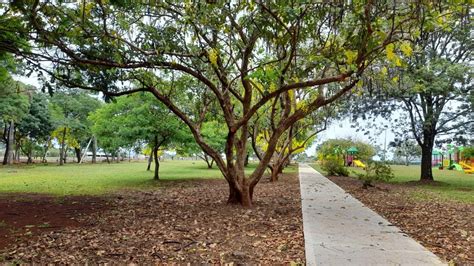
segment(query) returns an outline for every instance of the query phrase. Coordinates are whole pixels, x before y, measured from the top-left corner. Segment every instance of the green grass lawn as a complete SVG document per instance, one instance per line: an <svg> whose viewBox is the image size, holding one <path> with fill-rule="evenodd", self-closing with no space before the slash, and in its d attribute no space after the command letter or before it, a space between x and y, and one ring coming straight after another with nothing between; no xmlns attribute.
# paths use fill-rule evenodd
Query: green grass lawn
<svg viewBox="0 0 474 266"><path fill-rule="evenodd" d="M465 174L464 172L452 170L441 170L433 168L433 173L436 183L432 184L421 184L417 186L418 190L413 194L414 197L423 199L435 197L445 199L463 202L474 203L474 174ZM420 176L420 166L413 165L409 166L391 165L395 175L395 178L388 182L393 183L406 183L412 181L418 181ZM324 174L319 165L317 164L311 164L312 167ZM357 172L362 173L363 169L351 167L350 170ZM357 176L351 172L352 178Z"/></svg>
<svg viewBox="0 0 474 266"><path fill-rule="evenodd" d="M71 163L64 166L58 166L53 164L46 166L42 165L26 166L0 167L0 193L16 192L39 193L43 193L61 196L70 195L97 195L125 188L143 188L156 186L157 182L152 179L153 175L153 171L146 171L146 162L122 162L109 164L102 163L93 165L89 164L80 165ZM220 171L215 167L209 170L203 161L173 161L169 160L160 163L160 177L163 181L168 180L210 178L222 178ZM251 172L254 169L255 165L250 165L247 171Z"/></svg>

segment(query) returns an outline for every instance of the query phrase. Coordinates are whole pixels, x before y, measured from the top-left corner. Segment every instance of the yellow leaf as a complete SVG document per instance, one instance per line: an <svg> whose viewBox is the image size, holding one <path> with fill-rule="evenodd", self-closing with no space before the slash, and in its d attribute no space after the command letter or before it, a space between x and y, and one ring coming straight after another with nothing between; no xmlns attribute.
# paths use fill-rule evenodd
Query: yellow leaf
<svg viewBox="0 0 474 266"><path fill-rule="evenodd" d="M400 49L406 56L411 56L412 54L412 49L410 43L407 41L405 41L401 44Z"/></svg>
<svg viewBox="0 0 474 266"><path fill-rule="evenodd" d="M388 72L387 68L385 67L384 66L381 70L381 74L384 76L386 76Z"/></svg>
<svg viewBox="0 0 474 266"><path fill-rule="evenodd" d="M346 52L345 50L345 55L347 59L347 63L350 64L352 64L355 60L357 57L357 53L358 55L357 51L355 51L347 50Z"/></svg>
<svg viewBox="0 0 474 266"><path fill-rule="evenodd" d="M393 61L395 57L394 49L394 45L395 44L391 43L386 46L386 52L387 58L391 61Z"/></svg>
<svg viewBox="0 0 474 266"><path fill-rule="evenodd" d="M212 65L213 65L217 67L217 62L218 54L216 50L212 48L212 49L209 50L208 55L210 61Z"/></svg>
<svg viewBox="0 0 474 266"><path fill-rule="evenodd" d="M392 78L392 81L396 83L397 81L398 83L399 78L400 77L396 76Z"/></svg>
<svg viewBox="0 0 474 266"><path fill-rule="evenodd" d="M276 91L277 88L275 83L272 82L269 87L269 91L272 92Z"/></svg>
<svg viewBox="0 0 474 266"><path fill-rule="evenodd" d="M395 65L399 67L402 66L402 62L400 58L398 57L396 57L395 60Z"/></svg>
<svg viewBox="0 0 474 266"><path fill-rule="evenodd" d="M363 86L363 81L361 80L359 80L356 85L358 89L359 88L362 88Z"/></svg>

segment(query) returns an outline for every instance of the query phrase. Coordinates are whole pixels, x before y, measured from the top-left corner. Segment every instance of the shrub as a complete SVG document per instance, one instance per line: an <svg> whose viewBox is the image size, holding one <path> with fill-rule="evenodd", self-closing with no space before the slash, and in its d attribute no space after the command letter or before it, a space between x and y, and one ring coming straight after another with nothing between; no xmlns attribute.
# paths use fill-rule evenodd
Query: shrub
<svg viewBox="0 0 474 266"><path fill-rule="evenodd" d="M391 168L387 163L381 162L369 161L366 165L365 169L365 173L360 174L360 173L353 172L357 175L358 179L364 181L363 184L363 188L366 189L370 186L373 187L372 182L375 181L387 181L395 177Z"/></svg>
<svg viewBox="0 0 474 266"><path fill-rule="evenodd" d="M333 157L329 157L325 159L322 162L321 168L330 176L348 176L349 172L345 166L344 168L343 161L339 159Z"/></svg>
<svg viewBox="0 0 474 266"><path fill-rule="evenodd" d="M462 157L465 159L474 159L474 146L469 146L471 147L466 147L462 152Z"/></svg>

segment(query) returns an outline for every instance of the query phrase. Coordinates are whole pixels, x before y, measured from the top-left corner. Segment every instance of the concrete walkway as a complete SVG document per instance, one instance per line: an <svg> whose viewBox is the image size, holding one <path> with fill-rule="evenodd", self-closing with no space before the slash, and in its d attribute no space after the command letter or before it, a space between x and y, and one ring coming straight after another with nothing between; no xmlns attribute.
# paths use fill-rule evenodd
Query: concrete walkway
<svg viewBox="0 0 474 266"><path fill-rule="evenodd" d="M300 164L299 169L300 185L302 201L303 222L305 243L306 261L307 265L444 265L441 261L432 253L373 211L309 166Z"/></svg>

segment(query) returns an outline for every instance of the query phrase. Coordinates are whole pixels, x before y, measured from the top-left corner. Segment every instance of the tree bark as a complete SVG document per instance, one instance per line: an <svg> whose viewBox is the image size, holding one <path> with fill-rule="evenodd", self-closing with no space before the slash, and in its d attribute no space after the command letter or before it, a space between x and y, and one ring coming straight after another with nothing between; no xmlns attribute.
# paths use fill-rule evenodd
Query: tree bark
<svg viewBox="0 0 474 266"><path fill-rule="evenodd" d="M15 126L13 121L14 120L10 121L10 124L7 135L6 148L3 164L6 165L10 165L13 163L14 155L13 153L14 149L14 126Z"/></svg>
<svg viewBox="0 0 474 266"><path fill-rule="evenodd" d="M229 182L229 195L227 203L230 204L236 204L241 205L248 208L252 207L253 193L254 189L254 185L247 183L245 179L240 182L239 183L239 187L235 184Z"/></svg>
<svg viewBox="0 0 474 266"><path fill-rule="evenodd" d="M432 172L432 155L434 143L435 135L433 128L435 127L429 127L431 128L424 129L423 132L423 142L421 146L422 153L421 166L421 172L420 181L434 181L433 175Z"/></svg>
<svg viewBox="0 0 474 266"><path fill-rule="evenodd" d="M48 150L49 150L50 140L51 137L49 136L47 140L46 141L46 142L43 147L43 153L41 162L44 163L48 162L47 161L46 158Z"/></svg>
<svg viewBox="0 0 474 266"><path fill-rule="evenodd" d="M14 158L14 162L15 161L19 163L21 162L20 160L20 156L21 154L19 142L17 142L15 146Z"/></svg>
<svg viewBox="0 0 474 266"><path fill-rule="evenodd" d="M153 152L154 152L154 161L155 165L154 174L154 178L155 180L159 180L160 179L159 176L159 167L160 167L158 155L158 148L156 147Z"/></svg>
<svg viewBox="0 0 474 266"><path fill-rule="evenodd" d="M283 163L279 162L273 164L271 168L270 167L271 171L270 182L277 182L279 179L280 174L283 172Z"/></svg>
<svg viewBox="0 0 474 266"><path fill-rule="evenodd" d="M247 167L249 163L249 153L247 152L245 159L244 166Z"/></svg>
<svg viewBox="0 0 474 266"><path fill-rule="evenodd" d="M67 153L69 149L69 148L66 144L65 146L63 158L64 162L65 165L67 162Z"/></svg>
<svg viewBox="0 0 474 266"><path fill-rule="evenodd" d="M149 157L148 160L147 171L150 171L151 165L151 164L153 161L153 152L151 152Z"/></svg>
<svg viewBox="0 0 474 266"><path fill-rule="evenodd" d="M92 163L95 164L97 159L97 140L95 136L91 137L93 138L92 143Z"/></svg>
<svg viewBox="0 0 474 266"><path fill-rule="evenodd" d="M159 166L158 149L159 149L158 138L159 137L155 136L154 143L153 153L155 165L154 176L154 180L159 180Z"/></svg>
<svg viewBox="0 0 474 266"><path fill-rule="evenodd" d="M432 156L433 144L429 145L429 143L423 143L425 144L421 147L422 149L421 170L420 182L421 181L434 181L433 175L432 172Z"/></svg>
<svg viewBox="0 0 474 266"><path fill-rule="evenodd" d="M28 150L26 156L27 154L27 164L31 164L33 162L32 155L33 152L32 149L30 149Z"/></svg>
<svg viewBox="0 0 474 266"><path fill-rule="evenodd" d="M59 161L59 165L64 165L65 161L65 153L66 155L65 146L65 139L67 131L67 128L65 127L64 126L62 140L60 146L60 154L59 152L60 157Z"/></svg>
<svg viewBox="0 0 474 266"><path fill-rule="evenodd" d="M77 162L78 164L81 160L81 148L78 148L74 147L75 152L77 160Z"/></svg>
<svg viewBox="0 0 474 266"><path fill-rule="evenodd" d="M206 154L204 154L203 159L206 162L208 169L212 169L214 162L214 161L211 157Z"/></svg>

